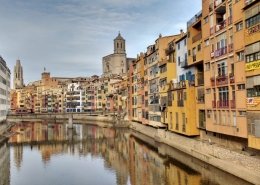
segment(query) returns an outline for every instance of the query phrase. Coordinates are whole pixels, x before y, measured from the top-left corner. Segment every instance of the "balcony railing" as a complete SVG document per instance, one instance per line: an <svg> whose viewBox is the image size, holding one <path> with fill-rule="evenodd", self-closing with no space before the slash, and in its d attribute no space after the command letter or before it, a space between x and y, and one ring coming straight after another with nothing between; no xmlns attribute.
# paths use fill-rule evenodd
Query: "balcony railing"
<svg viewBox="0 0 260 185"><path fill-rule="evenodd" d="M234 100L230 100L230 106L233 110L234 109L236 108L235 99Z"/></svg>
<svg viewBox="0 0 260 185"><path fill-rule="evenodd" d="M201 39L202 37L202 33L201 32L196 35L192 37L192 43L194 43Z"/></svg>
<svg viewBox="0 0 260 185"><path fill-rule="evenodd" d="M226 75L221 75L223 76L218 76L216 79L216 85L224 85L228 84L228 76Z"/></svg>
<svg viewBox="0 0 260 185"><path fill-rule="evenodd" d="M258 25L253 26L250 28L248 28L248 35L249 35L259 32L260 28L260 24L256 24Z"/></svg>
<svg viewBox="0 0 260 185"><path fill-rule="evenodd" d="M219 49L215 50L215 57L219 57L226 54L227 52L227 46L226 46L224 47L223 47Z"/></svg>
<svg viewBox="0 0 260 185"><path fill-rule="evenodd" d="M225 28L226 26L226 20L223 20L223 21L217 24L216 27L216 32L217 32Z"/></svg>
<svg viewBox="0 0 260 185"><path fill-rule="evenodd" d="M219 100L217 105L219 109L220 108L229 108L229 101L227 100Z"/></svg>

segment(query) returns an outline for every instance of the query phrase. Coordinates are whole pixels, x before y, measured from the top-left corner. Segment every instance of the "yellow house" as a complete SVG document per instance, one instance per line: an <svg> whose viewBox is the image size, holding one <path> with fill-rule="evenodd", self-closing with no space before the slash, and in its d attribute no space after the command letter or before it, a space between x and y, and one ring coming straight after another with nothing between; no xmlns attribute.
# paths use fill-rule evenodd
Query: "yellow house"
<svg viewBox="0 0 260 185"><path fill-rule="evenodd" d="M197 129L196 120L196 112L194 111L196 108L195 91L195 87L193 82L186 80L185 81L181 81L176 83L171 83L169 89L168 95L168 99L170 104L168 108L169 109L168 122L169 124L168 129L175 132L189 136L192 136L199 135L199 130Z"/></svg>
<svg viewBox="0 0 260 185"><path fill-rule="evenodd" d="M172 41L168 43L168 46L165 51L166 54L166 58L163 60L159 62L160 73L159 86L160 99L161 115L161 122L167 125L168 125L168 100L168 93L169 85L172 79L175 78L176 78L176 70L175 51L175 39L172 40Z"/></svg>

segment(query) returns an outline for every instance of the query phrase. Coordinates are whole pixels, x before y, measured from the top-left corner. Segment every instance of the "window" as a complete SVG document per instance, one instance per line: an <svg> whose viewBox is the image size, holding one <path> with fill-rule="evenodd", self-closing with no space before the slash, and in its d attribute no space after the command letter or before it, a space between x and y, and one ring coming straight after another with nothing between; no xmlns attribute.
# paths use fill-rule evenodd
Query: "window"
<svg viewBox="0 0 260 185"><path fill-rule="evenodd" d="M179 66L181 62L180 59L180 55L178 58L178 66Z"/></svg>
<svg viewBox="0 0 260 185"><path fill-rule="evenodd" d="M246 111L239 111L239 115L242 116L246 116Z"/></svg>
<svg viewBox="0 0 260 185"><path fill-rule="evenodd" d="M219 100L222 101L228 101L229 99L229 92L228 87L220 87L219 90Z"/></svg>
<svg viewBox="0 0 260 185"><path fill-rule="evenodd" d="M242 21L240 22L235 25L236 27L236 31L239 31L243 29L243 22Z"/></svg>
<svg viewBox="0 0 260 185"><path fill-rule="evenodd" d="M211 116L211 110L207 110L207 118L210 118Z"/></svg>
<svg viewBox="0 0 260 185"><path fill-rule="evenodd" d="M260 97L260 85L256 85L258 86L254 86L253 88L247 89L247 97Z"/></svg>
<svg viewBox="0 0 260 185"><path fill-rule="evenodd" d="M180 43L178 43L178 50L180 50Z"/></svg>
<svg viewBox="0 0 260 185"><path fill-rule="evenodd" d="M250 18L245 21L246 27L247 28L251 27L259 23L260 21L260 14L258 14Z"/></svg>
<svg viewBox="0 0 260 185"><path fill-rule="evenodd" d="M205 71L209 71L210 69L210 62L206 63L205 64Z"/></svg>
<svg viewBox="0 0 260 185"><path fill-rule="evenodd" d="M245 84L238 84L237 86L238 90L244 90L245 88Z"/></svg>
<svg viewBox="0 0 260 185"><path fill-rule="evenodd" d="M237 61L243 61L244 59L244 51L241 51L236 53L237 57Z"/></svg>
<svg viewBox="0 0 260 185"><path fill-rule="evenodd" d="M187 39L185 37L184 41L184 45L185 47L187 43Z"/></svg>
<svg viewBox="0 0 260 185"><path fill-rule="evenodd" d="M260 60L260 50L259 52L253 53L249 55L246 56L246 62L252 62L258 60Z"/></svg>
<svg viewBox="0 0 260 185"><path fill-rule="evenodd" d="M179 123L178 112L176 112L176 128L174 129L179 130Z"/></svg>
<svg viewBox="0 0 260 185"><path fill-rule="evenodd" d="M200 51L201 49L201 45L200 43L197 47L197 50Z"/></svg>
<svg viewBox="0 0 260 185"><path fill-rule="evenodd" d="M209 46L209 39L208 39L203 42L205 42L205 46Z"/></svg>
<svg viewBox="0 0 260 185"><path fill-rule="evenodd" d="M222 62L217 64L218 68L218 76L226 76L227 71L227 67L225 66L225 62Z"/></svg>

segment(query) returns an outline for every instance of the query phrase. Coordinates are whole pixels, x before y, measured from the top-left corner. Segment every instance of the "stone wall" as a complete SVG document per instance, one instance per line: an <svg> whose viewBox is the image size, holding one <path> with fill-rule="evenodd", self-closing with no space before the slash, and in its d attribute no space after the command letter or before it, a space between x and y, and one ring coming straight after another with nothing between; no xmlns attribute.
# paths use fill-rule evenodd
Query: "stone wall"
<svg viewBox="0 0 260 185"><path fill-rule="evenodd" d="M254 184L260 184L260 159L256 157L250 156L245 155L225 148L220 147L216 145L207 143L209 142L204 142L173 133L169 131L163 130L157 131L157 128L148 127L137 123L131 122L131 128L150 137L151 137L160 142L164 143L177 149L196 158L214 166L222 170L232 174Z"/></svg>

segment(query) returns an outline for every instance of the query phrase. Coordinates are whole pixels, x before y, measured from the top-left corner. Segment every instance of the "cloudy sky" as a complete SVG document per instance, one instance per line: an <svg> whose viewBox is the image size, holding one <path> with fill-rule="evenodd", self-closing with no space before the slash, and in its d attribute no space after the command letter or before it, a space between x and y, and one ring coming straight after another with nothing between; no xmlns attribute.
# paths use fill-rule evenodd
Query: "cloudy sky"
<svg viewBox="0 0 260 185"><path fill-rule="evenodd" d="M12 71L17 57L21 60L24 70L24 78L26 83L40 79L40 74L45 66L52 76L89 76L95 74L100 75L102 71L102 57L113 52L113 40L117 35L119 30L126 41L126 48L128 57L136 57L137 53L145 51L147 45L152 44L159 34L168 35L179 33L180 28L186 30L186 22L201 9L201 0L95 0L0 0L1 4L0 9L0 55L6 60L7 64Z"/></svg>

